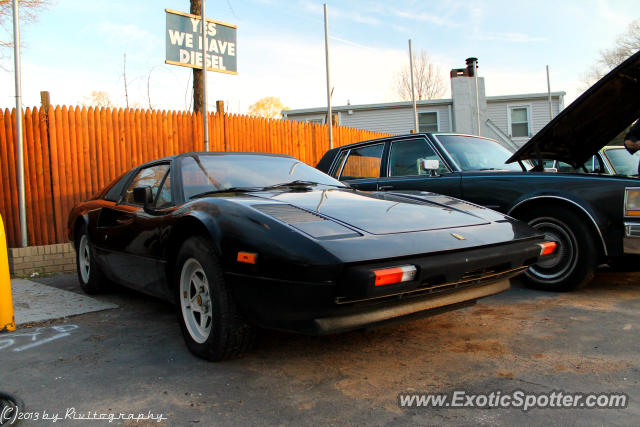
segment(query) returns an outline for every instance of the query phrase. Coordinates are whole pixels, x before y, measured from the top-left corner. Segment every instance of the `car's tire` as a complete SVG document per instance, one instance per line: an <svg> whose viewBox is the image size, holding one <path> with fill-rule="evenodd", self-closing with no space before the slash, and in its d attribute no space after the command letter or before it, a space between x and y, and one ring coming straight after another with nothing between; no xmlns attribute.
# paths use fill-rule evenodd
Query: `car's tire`
<svg viewBox="0 0 640 427"><path fill-rule="evenodd" d="M527 222L535 229L544 233L549 240L553 240L558 244L555 254L530 267L523 276L525 282L528 286L539 289L551 291L565 292L577 289L589 282L593 277L593 273L597 263L598 256L594 236L583 219L570 210L560 208L539 206L518 217Z"/></svg>
<svg viewBox="0 0 640 427"><path fill-rule="evenodd" d="M87 294L98 294L108 291L110 287L109 283L100 269L92 252L86 224L81 225L83 226L78 227L75 246L76 250L76 265L78 278L82 288Z"/></svg>
<svg viewBox="0 0 640 427"><path fill-rule="evenodd" d="M211 241L202 237L195 236L188 239L183 243L177 255L174 282L179 323L188 348L193 354L211 361L218 361L238 357L251 347L255 334L253 328L238 309L234 298L224 279L222 268Z"/></svg>
<svg viewBox="0 0 640 427"><path fill-rule="evenodd" d="M20 422L19 415L27 412L23 401L16 396L0 391L0 426L17 426Z"/></svg>

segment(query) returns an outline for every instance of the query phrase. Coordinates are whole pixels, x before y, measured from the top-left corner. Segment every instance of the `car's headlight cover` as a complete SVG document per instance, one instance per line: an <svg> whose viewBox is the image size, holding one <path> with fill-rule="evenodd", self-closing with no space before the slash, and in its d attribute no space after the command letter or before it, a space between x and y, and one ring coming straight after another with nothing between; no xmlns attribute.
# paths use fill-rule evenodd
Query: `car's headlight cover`
<svg viewBox="0 0 640 427"><path fill-rule="evenodd" d="M632 188L625 188L625 200L624 213L625 217L640 217L640 187L634 187Z"/></svg>

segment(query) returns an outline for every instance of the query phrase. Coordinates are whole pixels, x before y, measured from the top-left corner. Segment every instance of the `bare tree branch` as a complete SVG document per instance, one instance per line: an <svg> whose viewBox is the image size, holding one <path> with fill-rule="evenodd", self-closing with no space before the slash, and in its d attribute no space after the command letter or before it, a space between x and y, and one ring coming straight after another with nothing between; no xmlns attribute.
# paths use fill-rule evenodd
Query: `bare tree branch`
<svg viewBox="0 0 640 427"><path fill-rule="evenodd" d="M434 99L440 98L444 95L446 90L439 66L433 63L427 53L422 49L420 54L414 57L414 79L415 95L417 100ZM396 93L399 98L403 100L411 100L411 76L408 65L397 73L396 78Z"/></svg>
<svg viewBox="0 0 640 427"><path fill-rule="evenodd" d="M630 23L626 30L618 36L613 47L600 52L600 56L596 63L585 73L583 81L584 85L583 89L586 89L630 56L640 50L640 20L636 19Z"/></svg>
<svg viewBox="0 0 640 427"><path fill-rule="evenodd" d="M24 23L35 22L37 15L37 13L46 8L51 4L50 0L20 0L18 4L19 6L20 22ZM2 27L7 34L13 34L12 0L0 0L0 27ZM9 49L13 49L13 40L4 40L0 39L0 60L1 60L8 56ZM5 68L0 65L0 70Z"/></svg>

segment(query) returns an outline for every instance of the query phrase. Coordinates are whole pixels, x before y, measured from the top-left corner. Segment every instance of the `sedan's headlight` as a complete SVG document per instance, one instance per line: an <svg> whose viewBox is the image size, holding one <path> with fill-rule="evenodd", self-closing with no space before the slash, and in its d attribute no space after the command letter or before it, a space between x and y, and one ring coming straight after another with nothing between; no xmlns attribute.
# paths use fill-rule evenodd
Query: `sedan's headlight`
<svg viewBox="0 0 640 427"><path fill-rule="evenodd" d="M640 217L640 188L625 188L625 217Z"/></svg>

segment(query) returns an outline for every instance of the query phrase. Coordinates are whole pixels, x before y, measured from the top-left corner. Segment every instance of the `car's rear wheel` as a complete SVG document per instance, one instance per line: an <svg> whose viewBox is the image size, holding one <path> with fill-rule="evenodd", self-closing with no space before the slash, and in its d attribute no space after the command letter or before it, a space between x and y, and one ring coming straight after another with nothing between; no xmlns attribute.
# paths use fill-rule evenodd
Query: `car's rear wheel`
<svg viewBox="0 0 640 427"><path fill-rule="evenodd" d="M592 278L597 259L597 251L592 232L578 215L565 209L539 207L528 212L521 218L528 222L533 228L545 234L546 239L554 241L558 244L555 253L529 268L523 276L529 286L540 289L554 291L569 291L574 290L588 283Z"/></svg>
<svg viewBox="0 0 640 427"><path fill-rule="evenodd" d="M90 243L86 223L78 228L76 240L76 263L78 278L82 288L87 294L96 294L104 292L108 290L109 284L96 262Z"/></svg>
<svg viewBox="0 0 640 427"><path fill-rule="evenodd" d="M218 361L237 357L248 349L253 340L254 332L238 309L233 296L225 282L221 266L211 242L203 237L192 237L184 242L177 256L176 269L176 288L178 308L178 316L182 332L189 350L197 356L213 361Z"/></svg>

